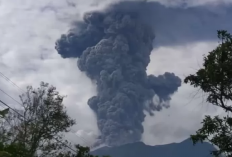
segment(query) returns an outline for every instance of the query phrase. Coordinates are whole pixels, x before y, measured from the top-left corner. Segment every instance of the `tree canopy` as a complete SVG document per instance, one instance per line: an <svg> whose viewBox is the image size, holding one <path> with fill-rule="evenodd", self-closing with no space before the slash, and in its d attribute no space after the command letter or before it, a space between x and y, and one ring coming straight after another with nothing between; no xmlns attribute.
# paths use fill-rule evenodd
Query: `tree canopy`
<svg viewBox="0 0 232 157"><path fill-rule="evenodd" d="M232 157L232 119L229 115L232 111L232 106L230 105L232 98L232 35L224 30L219 30L217 33L220 41L219 45L205 56L203 62L203 67L201 68L194 74L187 76L184 80L185 83L191 83L189 84L196 88L199 88L208 95L206 101L211 104L219 107L225 110L228 115L223 117L216 116L212 117L207 115L204 119L202 123L203 124L202 128L197 131L195 135L191 135L191 139L192 139L194 143L201 142L207 140L219 148L217 151L213 151L212 154L216 156L224 155L227 157Z"/></svg>
<svg viewBox="0 0 232 157"><path fill-rule="evenodd" d="M31 86L29 86L24 94L20 95L20 98L22 106L22 110L9 110L9 108L0 111L1 124L0 127L0 157L68 157L96 157L89 153L90 148L77 145L73 150L70 143L64 139L64 133L69 131L71 127L76 123L68 114L63 103L64 96L61 96L54 86L52 86L47 83L41 82L40 87L35 89Z"/></svg>

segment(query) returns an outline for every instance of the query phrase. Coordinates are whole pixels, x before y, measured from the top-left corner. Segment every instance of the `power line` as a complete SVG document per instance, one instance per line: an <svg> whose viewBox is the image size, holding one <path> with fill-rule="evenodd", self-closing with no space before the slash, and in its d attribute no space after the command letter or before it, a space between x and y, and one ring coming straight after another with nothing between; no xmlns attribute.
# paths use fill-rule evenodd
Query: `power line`
<svg viewBox="0 0 232 157"><path fill-rule="evenodd" d="M24 118L24 116L22 115L14 109L5 103L1 100L0 101L1 103L6 106L10 109L12 110L19 115L20 115L20 117ZM16 102L20 105L23 105L21 103L16 100L11 96L5 92L5 91L0 88L1 93L2 92ZM76 153L76 151L64 143L62 142L57 139L54 140L56 140L67 147L68 148ZM87 145L88 143L86 139L85 141L83 137L81 137L77 136L80 138L81 138L81 140L85 142ZM17 87L19 88L16 84L14 83L16 86ZM1 75L1 71L0 73Z"/></svg>
<svg viewBox="0 0 232 157"><path fill-rule="evenodd" d="M1 103L13 111L19 115L24 118L23 115L22 115L14 109L1 100L0 99L0 103ZM66 147L75 152L76 154L76 151L63 142L57 139L55 139L56 141L61 143L62 144Z"/></svg>
<svg viewBox="0 0 232 157"><path fill-rule="evenodd" d="M64 145L71 150L76 153L77 151L72 148L63 142L57 139L54 139Z"/></svg>
<svg viewBox="0 0 232 157"><path fill-rule="evenodd" d="M11 107L1 100L0 99L0 103L1 103L7 107L12 110L19 115L24 118L24 116L22 115L17 111Z"/></svg>
<svg viewBox="0 0 232 157"><path fill-rule="evenodd" d="M16 84L8 77L1 72L0 71L0 76L5 79L5 80L9 82L20 90L24 93L25 91Z"/></svg>
<svg viewBox="0 0 232 157"><path fill-rule="evenodd" d="M23 92L25 91L22 89L15 83L9 78L0 71L0 76L6 80L8 82L9 82ZM18 101L8 94L3 90L0 88L1 93L2 92L14 101L21 106L23 105Z"/></svg>
<svg viewBox="0 0 232 157"><path fill-rule="evenodd" d="M91 144L91 142L87 140L85 140L87 139L81 136L75 135L80 139L86 144L89 146L90 145L91 146L90 142ZM72 130L70 131L74 132L76 131Z"/></svg>
<svg viewBox="0 0 232 157"><path fill-rule="evenodd" d="M9 78L1 72L0 71L0 76L4 78L4 79L12 84L16 87L23 92L25 91L21 88ZM8 94L5 92L0 88L0 92L1 91L6 95L16 102L17 103L22 106L23 105ZM88 145L89 145L90 142L83 137L80 137L78 136L82 141Z"/></svg>
<svg viewBox="0 0 232 157"><path fill-rule="evenodd" d="M26 92L21 88L9 78L1 72L0 71L0 76L5 79L5 80L9 82L16 87L21 91L24 93ZM11 96L5 92L5 91L0 88L0 92L1 91L6 95L16 102L17 103L22 106L23 105ZM89 145L90 142L88 141L83 137L78 136L82 141L88 145ZM8 107L11 109L21 116L24 117L17 112L17 111L12 108ZM1 101L0 101L1 103L5 103Z"/></svg>
<svg viewBox="0 0 232 157"><path fill-rule="evenodd" d="M0 88L0 91L6 95L17 103L21 106L23 105L18 101L8 94L3 90Z"/></svg>

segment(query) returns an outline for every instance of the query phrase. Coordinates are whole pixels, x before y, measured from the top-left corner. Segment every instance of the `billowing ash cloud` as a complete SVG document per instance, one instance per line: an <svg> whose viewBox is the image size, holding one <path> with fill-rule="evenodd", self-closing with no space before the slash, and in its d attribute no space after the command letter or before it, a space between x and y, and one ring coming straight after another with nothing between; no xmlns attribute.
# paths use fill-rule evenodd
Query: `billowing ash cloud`
<svg viewBox="0 0 232 157"><path fill-rule="evenodd" d="M94 12L86 13L82 21L76 23L76 29L72 29L67 35L62 35L55 45L58 52L63 58L74 57L78 57L78 68L85 73L90 79L95 81L97 85L97 95L88 100L88 104L92 110L97 114L98 126L101 132L101 141L111 146L140 141L143 130L142 122L144 121L145 115L143 111L146 110L152 115L153 111L158 111L167 106L162 106L161 102L170 100L170 95L176 91L181 84L180 78L171 73L167 72L159 76L155 76L151 75L147 76L146 69L150 61L150 54L153 48L153 41L155 37L152 27L142 18L138 9L131 9L120 7L115 5L102 12ZM159 96L160 103L154 104L153 99L154 95Z"/></svg>

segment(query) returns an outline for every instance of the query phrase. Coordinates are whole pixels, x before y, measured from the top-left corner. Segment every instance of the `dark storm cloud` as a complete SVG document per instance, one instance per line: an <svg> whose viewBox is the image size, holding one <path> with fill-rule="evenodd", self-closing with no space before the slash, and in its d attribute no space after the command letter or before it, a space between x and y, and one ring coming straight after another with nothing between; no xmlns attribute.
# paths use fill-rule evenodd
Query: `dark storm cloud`
<svg viewBox="0 0 232 157"><path fill-rule="evenodd" d="M190 19L186 21L181 21L181 19L190 18L194 19L210 17L214 17L212 13L208 10L205 11L204 8L180 9L167 8L157 3L151 2L147 3L131 2L121 2L108 7L107 9L101 12L94 12L86 13L82 21L75 23L75 29L70 30L68 34L62 36L56 43L56 48L58 52L63 58L78 57L78 68L85 73L90 79L95 81L97 85L97 95L89 99L88 104L92 110L97 114L98 126L101 132L101 141L109 145L118 145L141 140L143 129L142 123L145 117L144 110L148 111L152 115L153 111L159 111L164 107L168 107L166 103L160 103L163 101L169 101L171 96L178 88L181 84L180 78L171 73L166 72L162 75L158 76L151 75L147 76L146 69L150 61L150 55L153 48L153 43L156 35L155 45L160 46L169 45L175 45L202 40L212 40L215 33L214 29L201 30L214 23L212 19L207 20L204 24L199 24L199 20L191 21ZM154 102L153 98L156 94L159 98L160 102ZM187 23L190 21L192 25L181 26L181 24ZM198 30L199 34L195 34Z"/></svg>

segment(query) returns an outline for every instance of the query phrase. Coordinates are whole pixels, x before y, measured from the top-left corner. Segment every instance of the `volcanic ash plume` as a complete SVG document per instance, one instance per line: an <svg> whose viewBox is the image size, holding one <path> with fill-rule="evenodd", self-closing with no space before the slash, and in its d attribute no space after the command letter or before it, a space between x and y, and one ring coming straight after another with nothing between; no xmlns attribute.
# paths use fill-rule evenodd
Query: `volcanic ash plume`
<svg viewBox="0 0 232 157"><path fill-rule="evenodd" d="M71 30L67 35L62 35L60 39L56 42L56 48L58 52L63 58L78 57L78 67L81 71L85 72L87 76L97 84L97 95L88 100L88 104L92 110L96 113L99 129L101 132L101 139L103 143L112 146L133 142L140 141L143 130L142 123L145 117L144 110L148 111L152 115L153 111L158 111L167 106L162 106L162 102L170 100L170 95L176 91L181 84L180 78L171 73L166 73L157 77L152 75L147 76L146 69L150 61L150 54L153 48L154 33L152 27L142 21L138 12L113 9L110 9L104 12L94 12L86 13L82 22L76 22L76 28ZM153 98L156 94L159 98L160 103L154 103Z"/></svg>

